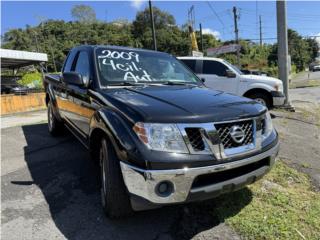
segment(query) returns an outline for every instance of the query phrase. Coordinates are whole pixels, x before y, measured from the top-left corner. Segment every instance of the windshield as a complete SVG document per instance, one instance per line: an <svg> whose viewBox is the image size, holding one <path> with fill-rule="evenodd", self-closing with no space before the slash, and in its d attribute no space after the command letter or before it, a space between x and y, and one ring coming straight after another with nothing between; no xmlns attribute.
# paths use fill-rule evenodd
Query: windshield
<svg viewBox="0 0 320 240"><path fill-rule="evenodd" d="M98 48L96 51L96 55L101 85L104 86L131 83L129 84L150 83L186 83L197 84L198 80L196 76L181 63L173 57L168 54L154 52L148 51L134 50L103 48Z"/></svg>
<svg viewBox="0 0 320 240"><path fill-rule="evenodd" d="M242 71L236 66L233 65L225 60L222 61L227 65L233 70L237 73L241 75L243 75Z"/></svg>

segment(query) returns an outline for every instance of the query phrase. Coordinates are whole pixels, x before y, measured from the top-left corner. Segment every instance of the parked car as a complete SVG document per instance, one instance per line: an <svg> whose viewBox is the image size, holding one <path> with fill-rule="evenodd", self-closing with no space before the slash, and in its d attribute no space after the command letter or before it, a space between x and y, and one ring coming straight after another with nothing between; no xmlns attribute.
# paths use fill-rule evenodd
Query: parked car
<svg viewBox="0 0 320 240"><path fill-rule="evenodd" d="M320 71L320 64L318 65L314 65L312 69L313 72Z"/></svg>
<svg viewBox="0 0 320 240"><path fill-rule="evenodd" d="M107 216L116 218L128 215L135 211L212 198L226 192L234 191L257 180L269 171L274 163L279 147L278 135L272 124L270 115L266 107L253 100L206 88L198 77L173 56L160 52L139 49L109 46L79 46L71 50L64 64L61 75L45 75L44 82L48 115L48 130L54 136L59 135L64 124L89 150L93 160L100 167L102 204Z"/></svg>
<svg viewBox="0 0 320 240"><path fill-rule="evenodd" d="M22 95L26 95L34 89L28 87L17 84L13 85L9 85L3 84L1 86L1 94L9 94Z"/></svg>
<svg viewBox="0 0 320 240"><path fill-rule="evenodd" d="M207 57L177 57L183 62L194 72L205 81L205 85L210 88L223 91L241 96L247 97L253 99L270 108L284 105L285 98L283 91L283 85L281 80L267 76L249 75L242 73L237 67L222 59Z"/></svg>

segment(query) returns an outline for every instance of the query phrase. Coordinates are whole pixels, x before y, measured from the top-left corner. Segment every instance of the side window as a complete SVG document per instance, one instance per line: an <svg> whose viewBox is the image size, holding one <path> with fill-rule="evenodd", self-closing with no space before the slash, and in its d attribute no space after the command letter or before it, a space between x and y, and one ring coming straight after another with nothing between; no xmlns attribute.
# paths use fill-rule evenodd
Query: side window
<svg viewBox="0 0 320 240"><path fill-rule="evenodd" d="M180 60L186 65L194 72L196 72L196 60L192 60L182 59Z"/></svg>
<svg viewBox="0 0 320 240"><path fill-rule="evenodd" d="M90 72L89 57L87 52L85 51L81 51L78 55L77 61L73 71L78 73L81 74L85 83L86 84L87 84L90 78Z"/></svg>
<svg viewBox="0 0 320 240"><path fill-rule="evenodd" d="M70 72L73 64L76 53L76 51L71 51L68 55L66 61L64 65L63 71L61 72Z"/></svg>
<svg viewBox="0 0 320 240"><path fill-rule="evenodd" d="M229 68L223 64L217 61L213 61L205 60L203 62L203 74L214 74L218 76L226 76L226 70Z"/></svg>

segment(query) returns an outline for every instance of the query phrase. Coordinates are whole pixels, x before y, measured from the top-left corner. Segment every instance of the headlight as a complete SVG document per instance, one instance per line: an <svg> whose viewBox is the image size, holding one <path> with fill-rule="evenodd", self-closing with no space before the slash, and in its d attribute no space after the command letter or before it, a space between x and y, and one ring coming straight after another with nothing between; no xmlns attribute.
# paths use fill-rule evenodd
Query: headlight
<svg viewBox="0 0 320 240"><path fill-rule="evenodd" d="M267 111L265 117L264 121L265 121L264 127L264 131L263 136L262 134L263 139L267 138L271 133L273 130L273 126L271 116L269 112L270 111Z"/></svg>
<svg viewBox="0 0 320 240"><path fill-rule="evenodd" d="M153 150L164 151L168 152L189 153L185 143L181 134L178 128L175 124L169 124L147 123L143 123L139 122L134 125L133 129L141 141L149 148Z"/></svg>
<svg viewBox="0 0 320 240"><path fill-rule="evenodd" d="M283 92L283 84L281 83L279 83L275 85L274 88L275 90L279 92Z"/></svg>

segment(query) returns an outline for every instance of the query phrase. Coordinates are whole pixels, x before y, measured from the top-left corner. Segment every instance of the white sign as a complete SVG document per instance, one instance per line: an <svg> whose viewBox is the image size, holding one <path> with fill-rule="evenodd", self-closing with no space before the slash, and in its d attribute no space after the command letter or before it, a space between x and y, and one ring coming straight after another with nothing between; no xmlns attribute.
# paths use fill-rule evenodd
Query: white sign
<svg viewBox="0 0 320 240"><path fill-rule="evenodd" d="M241 49L241 45L235 44L230 44L232 45L227 45L215 48L211 48L207 49L207 56L215 56L221 54L232 52L236 52L236 51Z"/></svg>
<svg viewBox="0 0 320 240"><path fill-rule="evenodd" d="M197 57L203 57L203 53L198 51L192 51L192 56Z"/></svg>

